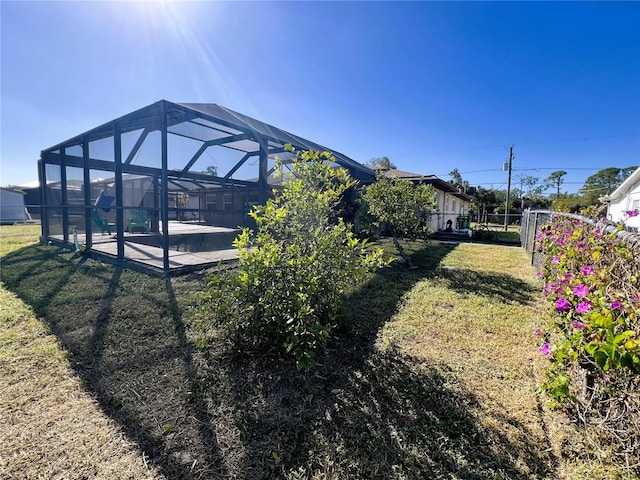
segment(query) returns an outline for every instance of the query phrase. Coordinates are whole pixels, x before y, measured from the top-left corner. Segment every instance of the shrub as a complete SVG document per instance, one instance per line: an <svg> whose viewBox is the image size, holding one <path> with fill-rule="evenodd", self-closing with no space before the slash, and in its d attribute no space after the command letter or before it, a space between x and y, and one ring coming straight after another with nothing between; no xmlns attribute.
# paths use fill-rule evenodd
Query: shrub
<svg viewBox="0 0 640 480"><path fill-rule="evenodd" d="M564 407L578 421L582 423L588 436L597 445L614 445L618 453L626 457L638 459L640 455L640 399L638 393L640 382L640 245L622 241L617 234L620 229L589 221L554 214L549 224L544 226L536 238L538 248L544 255L545 260L541 272L548 309L543 328L536 332L541 342L540 352L549 359L549 367L541 387L550 397L552 406Z"/></svg>
<svg viewBox="0 0 640 480"><path fill-rule="evenodd" d="M395 246L398 252L409 267L413 267L411 260L405 252L400 242L400 238L406 238L413 240L426 237L429 232L428 227L432 211L438 206L435 197L435 191L431 185L413 182L397 178L389 178L380 173L375 183L364 187L363 199L365 204L363 215L367 222L382 230L387 229L391 235Z"/></svg>
<svg viewBox="0 0 640 480"><path fill-rule="evenodd" d="M299 368L306 369L313 365L315 353L324 346L336 324L341 302L345 292L365 279L369 272L386 264L381 249L368 249L365 241L357 240L343 219L334 215L344 193L349 192L355 184L344 169L333 167L334 159L328 152L310 152L298 152L290 168L291 172L282 189L274 192L274 197L263 206L256 206L250 214L256 222L257 232L245 228L233 244L239 249L239 272L217 274L210 278L207 299L215 323L229 339L242 348L275 348L280 354L293 356Z"/></svg>

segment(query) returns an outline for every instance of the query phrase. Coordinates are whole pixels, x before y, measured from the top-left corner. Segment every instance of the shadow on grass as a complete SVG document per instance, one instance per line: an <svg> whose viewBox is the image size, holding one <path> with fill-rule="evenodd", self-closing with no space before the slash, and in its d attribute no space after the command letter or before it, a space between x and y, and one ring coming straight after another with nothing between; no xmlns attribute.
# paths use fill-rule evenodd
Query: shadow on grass
<svg viewBox="0 0 640 480"><path fill-rule="evenodd" d="M499 429L480 425L472 412L477 409L479 402L472 392L459 393L438 370L396 351L382 352L372 346L379 329L395 314L403 296L419 281L426 278L442 278L470 291L477 291L479 282L501 279L495 288L484 287L486 293L516 302L523 293L499 275L470 275L470 284L464 287L462 279L470 273L437 268L441 261L456 245L432 244L413 253L412 261L421 268L410 271L400 263L382 271L349 298L346 317L351 320L309 374L299 372L289 363L274 364L263 359L227 359L211 356L200 369L201 385L210 385L204 392L212 411L225 410L233 418L235 465L242 465L243 478L337 478L378 479L396 478L419 479L493 479L548 478L551 460L536 443L527 426L512 418L498 419L512 425L520 434L516 444Z"/></svg>
<svg viewBox="0 0 640 480"><path fill-rule="evenodd" d="M461 294L477 294L482 296L495 297L507 302L531 305L539 292L539 288L527 282L507 274L499 274L475 271L470 269L460 268L451 269L447 268L438 269L437 276L446 282L447 287Z"/></svg>
<svg viewBox="0 0 640 480"><path fill-rule="evenodd" d="M225 366L215 365L202 383L231 386L233 424L237 430L236 466L242 465L241 478L324 478L385 479L389 478L432 479L493 479L548 478L547 460L538 455L539 446L528 440L526 425L514 425L523 432L519 444L524 449L515 453L512 440L489 428L480 425L470 411L478 402L472 394L461 395L448 386L447 381L438 371L415 364L415 360L395 352L359 351L334 352L308 376L287 368L266 368L263 362L244 362ZM221 402L212 400L218 409Z"/></svg>
<svg viewBox="0 0 640 480"><path fill-rule="evenodd" d="M432 244L414 251L412 261L421 268L410 270L399 264L383 270L347 300L343 325L315 368L307 373L298 372L291 362L245 355L229 356L224 348L195 349L189 341L185 320L189 292L203 285L184 280L167 281L77 257L46 246L27 247L3 258L3 282L45 318L71 356L72 364L99 401L104 412L117 421L153 464L170 479L221 478L257 479L264 478L468 478L543 478L548 474L546 459L535 454L539 449L524 440L525 450L514 455L512 441L477 424L470 410L477 402L472 393L462 395L450 387L440 373L396 352L380 352L371 346L379 330L395 313L402 298L420 279L442 276L459 290L485 288L487 293L519 301L508 279L438 268L441 261L456 245ZM497 287L482 285L498 279Z"/></svg>
<svg viewBox="0 0 640 480"><path fill-rule="evenodd" d="M198 390L191 345L187 341L179 307L171 282L77 256L64 249L38 245L23 248L2 258L2 282L33 308L36 314L43 318L68 352L72 366L100 404L104 412L119 423L128 437L140 447L149 463L155 465L169 478L224 478L228 476L210 421L205 415L206 409L192 393ZM42 421L49 421L44 411Z"/></svg>

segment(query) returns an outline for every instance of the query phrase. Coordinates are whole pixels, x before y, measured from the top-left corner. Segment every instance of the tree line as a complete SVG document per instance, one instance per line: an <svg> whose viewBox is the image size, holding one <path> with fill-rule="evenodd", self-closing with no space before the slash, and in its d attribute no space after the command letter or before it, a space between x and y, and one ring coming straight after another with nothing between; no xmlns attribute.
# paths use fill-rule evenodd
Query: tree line
<svg viewBox="0 0 640 480"><path fill-rule="evenodd" d="M639 167L631 166L626 168L610 167L601 170L587 178L583 186L575 193L562 192L562 186L567 172L563 170L554 171L550 175L543 179L533 176L526 176L516 177L514 182L515 187L511 189L509 212L514 214L519 213L528 208L535 209L551 209L559 211L576 212L588 207L597 206L601 204L600 198L610 194L623 183L626 178ZM450 178L449 182L471 197L473 202L472 212L482 218L488 214L504 214L506 205L507 189L487 189L480 186L474 187L464 180L458 169L454 168L449 174Z"/></svg>

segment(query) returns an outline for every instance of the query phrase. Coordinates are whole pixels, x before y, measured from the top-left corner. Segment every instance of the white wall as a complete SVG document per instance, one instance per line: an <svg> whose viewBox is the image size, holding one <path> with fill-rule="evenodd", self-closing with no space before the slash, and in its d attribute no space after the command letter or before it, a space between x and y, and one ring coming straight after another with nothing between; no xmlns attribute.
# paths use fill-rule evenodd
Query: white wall
<svg viewBox="0 0 640 480"><path fill-rule="evenodd" d="M438 189L435 189L437 196L437 212L432 217L429 228L436 231L445 229L447 220L451 220L452 228L455 229L456 225L457 217L461 215L467 215L469 211L469 202L466 201L457 197L452 193L448 192L444 192Z"/></svg>
<svg viewBox="0 0 640 480"><path fill-rule="evenodd" d="M637 210L640 214L640 167L615 191L610 196L607 217L610 221L617 222L623 222L627 227L640 228L640 215L633 217L628 216L627 211Z"/></svg>

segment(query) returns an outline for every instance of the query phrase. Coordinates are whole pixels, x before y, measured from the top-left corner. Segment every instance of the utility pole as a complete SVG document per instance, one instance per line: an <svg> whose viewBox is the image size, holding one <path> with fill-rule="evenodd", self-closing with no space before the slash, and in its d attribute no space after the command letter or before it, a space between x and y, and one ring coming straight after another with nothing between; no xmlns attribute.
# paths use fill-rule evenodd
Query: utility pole
<svg viewBox="0 0 640 480"><path fill-rule="evenodd" d="M508 164L508 182L506 202L505 208L504 229L505 233L508 229L508 216L510 200L511 176L512 172L513 150L514 144L510 148L510 152Z"/></svg>

